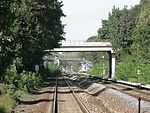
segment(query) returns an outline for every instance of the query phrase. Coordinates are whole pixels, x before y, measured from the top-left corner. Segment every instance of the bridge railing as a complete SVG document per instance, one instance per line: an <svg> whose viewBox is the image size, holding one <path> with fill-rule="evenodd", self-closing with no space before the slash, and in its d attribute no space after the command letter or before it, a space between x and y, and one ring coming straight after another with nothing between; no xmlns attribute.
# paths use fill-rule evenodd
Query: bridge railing
<svg viewBox="0 0 150 113"><path fill-rule="evenodd" d="M61 42L61 46L111 46L113 45L109 42L87 42L83 40L84 41L78 40L79 41L76 40L74 41L65 41Z"/></svg>

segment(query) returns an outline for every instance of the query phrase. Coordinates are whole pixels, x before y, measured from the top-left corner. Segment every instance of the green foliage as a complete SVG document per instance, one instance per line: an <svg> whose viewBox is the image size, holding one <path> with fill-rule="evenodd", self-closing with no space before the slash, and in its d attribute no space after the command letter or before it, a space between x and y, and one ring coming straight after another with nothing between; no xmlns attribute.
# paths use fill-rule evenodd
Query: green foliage
<svg viewBox="0 0 150 113"><path fill-rule="evenodd" d="M100 67L100 66L101 65L96 63L88 72L90 74L97 75L101 75L102 73L102 71Z"/></svg>
<svg viewBox="0 0 150 113"><path fill-rule="evenodd" d="M20 76L20 79L18 81L18 86L20 90L24 90L25 91L30 90L36 87L40 84L42 80L40 76L41 75L35 74L37 73L23 71L19 76Z"/></svg>
<svg viewBox="0 0 150 113"><path fill-rule="evenodd" d="M109 75L109 66L108 62L104 61L103 61L99 63L95 63L92 67L88 72L90 74L100 76L108 77Z"/></svg>
<svg viewBox="0 0 150 113"><path fill-rule="evenodd" d="M119 8L113 8L111 13L109 13L109 15L108 20L102 20L102 28L99 28L98 33L98 37L100 42L101 41L104 39L108 40L108 41L112 42L113 48L114 46L114 50L119 50L121 51L117 51L117 56L120 60L120 56L124 56L124 54L131 54L131 52L130 48L133 43L133 39L129 37L131 37L135 27L136 27L136 22L137 10L136 12L135 8L129 9L128 10L126 6L125 5L124 9L120 10Z"/></svg>
<svg viewBox="0 0 150 113"><path fill-rule="evenodd" d="M41 75L40 75L36 73L24 71L22 73L18 74L16 70L16 67L13 65L12 65L6 70L5 77L3 83L0 84L0 110L1 108L4 112L9 113L12 107L13 107L17 104L18 98L22 97L24 95L34 88L35 88L41 85L42 81L42 79Z"/></svg>
<svg viewBox="0 0 150 113"><path fill-rule="evenodd" d="M136 25L136 29L135 29L132 37L134 40L134 42L132 46L133 51L135 51L133 55L138 58L141 57L143 60L143 62L150 63L150 44L149 46L150 40L150 9L149 11L150 7L150 1L148 0L149 1L142 2L141 9L139 13L138 20Z"/></svg>
<svg viewBox="0 0 150 113"><path fill-rule="evenodd" d="M128 78L131 78L136 79L137 77L136 72L138 68L136 62L134 62L133 58L131 56L127 56L123 59L122 60L122 61L118 63L116 69L116 73L117 79L128 80L130 79Z"/></svg>
<svg viewBox="0 0 150 113"><path fill-rule="evenodd" d="M150 69L149 71L150 67L150 64L148 64L137 62L134 60L136 59L131 56L127 56L123 59L122 60L122 61L118 63L116 69L116 73L117 79L126 80L132 81L135 82L140 82L150 84L150 77L149 79ZM140 71L139 75L138 72L136 71L140 70Z"/></svg>
<svg viewBox="0 0 150 113"><path fill-rule="evenodd" d="M63 3L56 0L55 1L45 0L47 1L39 0L38 1L32 0L19 0L21 1L13 0L5 1L7 0L1 0L0 3L0 41L1 39L0 48L0 78L3 79L5 71L10 64L12 64L13 60L19 57L22 61L21 63L23 64L21 68L18 69L20 69L30 71L34 71L34 65L42 63L41 62L42 58L44 54L44 50L47 49L52 49L55 47L59 47L58 41L59 42L64 39L63 36L64 32L63 31L64 26L62 25L61 18L64 15L61 9Z"/></svg>
<svg viewBox="0 0 150 113"><path fill-rule="evenodd" d="M49 75L60 75L61 73L61 68L58 66L54 64L50 64L48 67Z"/></svg>
<svg viewBox="0 0 150 113"><path fill-rule="evenodd" d="M7 88L5 84L1 84L0 82L0 95L2 95L6 93Z"/></svg>
<svg viewBox="0 0 150 113"><path fill-rule="evenodd" d="M12 97L13 96L11 96L7 94L3 95L1 95L0 98L0 113L10 113L11 110L14 106L16 104Z"/></svg>
<svg viewBox="0 0 150 113"><path fill-rule="evenodd" d="M0 106L0 109L1 113L6 113L6 111L4 107Z"/></svg>
<svg viewBox="0 0 150 113"><path fill-rule="evenodd" d="M14 39L11 34L10 29L9 29L11 25L13 20L13 16L10 11L10 7L12 2L14 1L10 0L8 1L4 0L1 0L0 3L0 79L4 78L3 77L2 75L3 75L5 70L12 62L16 52L15 51L16 48L14 44L13 43Z"/></svg>
<svg viewBox="0 0 150 113"><path fill-rule="evenodd" d="M139 68L141 72L141 73L138 78L138 82L147 83L145 84L150 84L150 76L149 78L150 72L150 64L141 64Z"/></svg>
<svg viewBox="0 0 150 113"><path fill-rule="evenodd" d="M57 1L55 3L53 2L48 0L44 1L42 0L36 1L30 0L32 1L25 0L21 0L21 1L13 3L11 9L15 16L15 20L12 26L12 32L15 33L16 38L17 41L21 46L20 50L19 48L20 53L19 55L22 59L23 66L24 70L28 70L33 71L34 69L34 65L39 64L41 63L41 59L43 55L45 49L52 49L59 46L58 42L62 40L63 39L62 34L63 36L63 25L61 25L61 21L60 20L61 16L64 16L60 8L61 8L62 4Z"/></svg>
<svg viewBox="0 0 150 113"><path fill-rule="evenodd" d="M40 83L41 85L42 80L41 76L38 74L31 72L23 71L22 73L18 74L17 74L15 66L12 65L11 67L7 69L5 76L4 83L7 84L8 90L8 94L10 91L13 95L13 91L14 92L18 90L21 90L26 92L31 89L39 85Z"/></svg>

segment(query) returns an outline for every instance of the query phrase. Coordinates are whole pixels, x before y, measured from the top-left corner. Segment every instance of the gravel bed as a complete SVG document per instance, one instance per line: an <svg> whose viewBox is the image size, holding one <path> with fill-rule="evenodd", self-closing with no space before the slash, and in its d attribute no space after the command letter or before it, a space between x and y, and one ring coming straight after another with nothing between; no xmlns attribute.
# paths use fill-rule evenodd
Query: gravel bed
<svg viewBox="0 0 150 113"><path fill-rule="evenodd" d="M128 95L119 91L113 89L107 88L107 90L105 90L107 94L108 93L115 94L116 95L120 98L121 98L127 102L128 103L135 107L137 110L138 108L138 101L139 103L138 99ZM149 109L150 111L150 103L145 101L141 100L141 110L142 108L144 113L145 111L145 109ZM104 86L99 84L101 86L99 87L104 87Z"/></svg>
<svg viewBox="0 0 150 113"><path fill-rule="evenodd" d="M107 89L109 90L106 90L106 92L111 93L113 93L117 95L125 100L129 103L137 107L138 105L138 99L128 95L116 90L111 89ZM150 103L145 101L141 100L141 107L142 109L147 108L145 109L150 109ZM139 94L139 96L140 96L140 95Z"/></svg>
<svg viewBox="0 0 150 113"><path fill-rule="evenodd" d="M103 85L95 83L94 82L91 86L84 90L88 93L80 93L79 96L84 102L90 110L93 113L126 113L137 113L138 111L138 99L135 98L123 93L113 89L111 89ZM141 101L141 113L150 113L150 104L149 102ZM95 93L96 95L93 94ZM92 95L89 95L90 94Z"/></svg>
<svg viewBox="0 0 150 113"><path fill-rule="evenodd" d="M91 113L110 113L108 109L104 107L104 106L100 100L95 98L95 97L92 96L86 93L81 93L79 94L78 95L80 99L81 99L84 104L88 109L90 112Z"/></svg>

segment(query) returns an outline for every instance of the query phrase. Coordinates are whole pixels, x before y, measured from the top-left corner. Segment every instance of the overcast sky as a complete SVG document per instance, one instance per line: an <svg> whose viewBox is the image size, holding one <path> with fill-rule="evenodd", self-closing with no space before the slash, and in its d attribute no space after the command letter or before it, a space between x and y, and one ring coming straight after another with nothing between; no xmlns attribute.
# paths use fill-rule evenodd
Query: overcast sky
<svg viewBox="0 0 150 113"><path fill-rule="evenodd" d="M96 35L97 33L98 28L102 27L101 26L101 20L103 19L107 19L108 17L108 13L112 11L113 6L119 7L121 9L126 5L129 7L139 4L140 0L62 0L64 5L62 8L63 11L66 16L66 17L62 19L64 25L65 24L66 24L65 29L66 34L65 36L66 40L85 40L91 36Z"/></svg>

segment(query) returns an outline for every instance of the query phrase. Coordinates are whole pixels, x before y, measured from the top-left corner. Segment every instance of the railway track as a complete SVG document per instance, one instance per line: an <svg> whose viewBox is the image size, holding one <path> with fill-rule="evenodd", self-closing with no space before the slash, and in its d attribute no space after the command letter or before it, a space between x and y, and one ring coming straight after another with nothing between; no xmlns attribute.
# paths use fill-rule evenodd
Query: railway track
<svg viewBox="0 0 150 113"><path fill-rule="evenodd" d="M107 79L98 77L94 77L92 76L91 79L92 77L95 79L93 80L97 82L98 80L98 83L103 84L103 85L108 87L109 88L114 89L126 94L136 98L139 99L140 97L140 99L145 101L150 102L150 92L149 88L145 87L142 86L137 84L136 82L136 84L123 81L119 81L111 79Z"/></svg>
<svg viewBox="0 0 150 113"><path fill-rule="evenodd" d="M78 82L84 85L86 82L84 81L91 82L92 84L86 91L87 93L91 95L95 95L97 92L97 96L94 96L98 99L96 100L101 100L104 105L109 105L104 107L108 108L112 108L110 109L108 109L112 112L116 110L117 112L120 108L119 107L123 105L121 104L125 104L123 106L128 104L127 110L126 108L123 107L124 111L128 111L137 112L138 109L140 109L143 111L141 112L149 113L150 97L150 91L146 89L150 88L149 87L145 87L143 88L144 84L142 87L137 87L137 84L127 82L127 84L124 80L123 82L111 80L109 78L109 80L98 77L93 76L89 75L85 75L84 78L85 80L82 79L83 75L82 73L82 77L79 75L72 76L71 78L78 83ZM118 106L112 107L110 106L114 106L113 102L111 101L116 101L115 103L117 104L118 102ZM142 107L140 107L138 106L140 101L141 101ZM110 103L108 103L106 104L108 97ZM111 94L112 96L114 98L111 98ZM130 107L133 105L135 107ZM132 109L128 110L130 108ZM131 103L132 101L132 105ZM103 98L105 99L102 99Z"/></svg>
<svg viewBox="0 0 150 113"><path fill-rule="evenodd" d="M150 102L150 91L148 87L146 87L139 85L136 83L131 83L123 81L119 81L111 79L106 79L98 77L97 78L96 76L95 81L100 81L99 83L104 85L108 87L119 91L126 94L136 98L139 99L140 97L140 99L145 101Z"/></svg>
<svg viewBox="0 0 150 113"><path fill-rule="evenodd" d="M58 86L58 80L57 77L55 83L56 81L55 85L54 90L53 100L52 109L51 113L58 113L57 99L58 97L57 92L58 88L57 90Z"/></svg>
<svg viewBox="0 0 150 113"><path fill-rule="evenodd" d="M79 98L71 87L69 83L66 79L62 78L57 78L56 81L55 91L54 96L53 103L53 107L52 107L53 109L51 113L73 113L71 112L76 113L90 113L83 103Z"/></svg>
<svg viewBox="0 0 150 113"><path fill-rule="evenodd" d="M80 113L89 113L95 111L93 112L97 113L101 112L106 113L120 110L120 108L120 107L125 105L129 107L125 108L121 108L123 111L128 112L128 111L137 112L138 108L129 105L131 104L126 101L127 100L122 100L121 96L116 94L116 95L111 94L106 92L117 92L119 91L123 93L119 93L121 94L124 93L131 96L129 97L131 97L129 101L138 102L136 99L137 97L137 100L140 96L142 101L142 106L141 110L146 113L148 113L149 109L148 107L144 108L143 105L144 100L146 102L150 102L149 99L150 98L149 94L150 92L145 90L139 90L136 88L129 86L109 81L106 81L102 80L102 82L98 82L100 79L95 80L96 84L91 80L86 77L84 79L83 75L80 79L80 75L79 78L61 76L57 78L55 87L54 99L52 100L56 100L53 103L53 112L49 112L52 113L73 113L71 112ZM92 83L94 85L91 85L87 90L86 88L81 91L80 86L83 86L88 84L88 82ZM123 99L128 99L128 96L127 96ZM117 106L114 105L114 102L117 103ZM135 97L133 101L132 98L132 97ZM74 81L75 78L78 81ZM134 106L137 106L137 104L134 104ZM105 93L105 89L107 90ZM145 107L145 104L149 104L147 103L144 104ZM105 86L105 88L102 87ZM113 88L114 90L114 91L112 90ZM112 97L109 96L112 95ZM78 86L79 84L79 87L77 87ZM85 92L82 91L84 90ZM132 109L127 109L130 108ZM108 87L108 91L107 89Z"/></svg>
<svg viewBox="0 0 150 113"><path fill-rule="evenodd" d="M119 91L126 94L136 98L139 99L140 97L142 101L143 100L149 102L150 102L150 92L148 91L143 90L135 88L136 87L132 87L130 86L117 83L110 82L106 83L108 82L98 82L108 87Z"/></svg>

